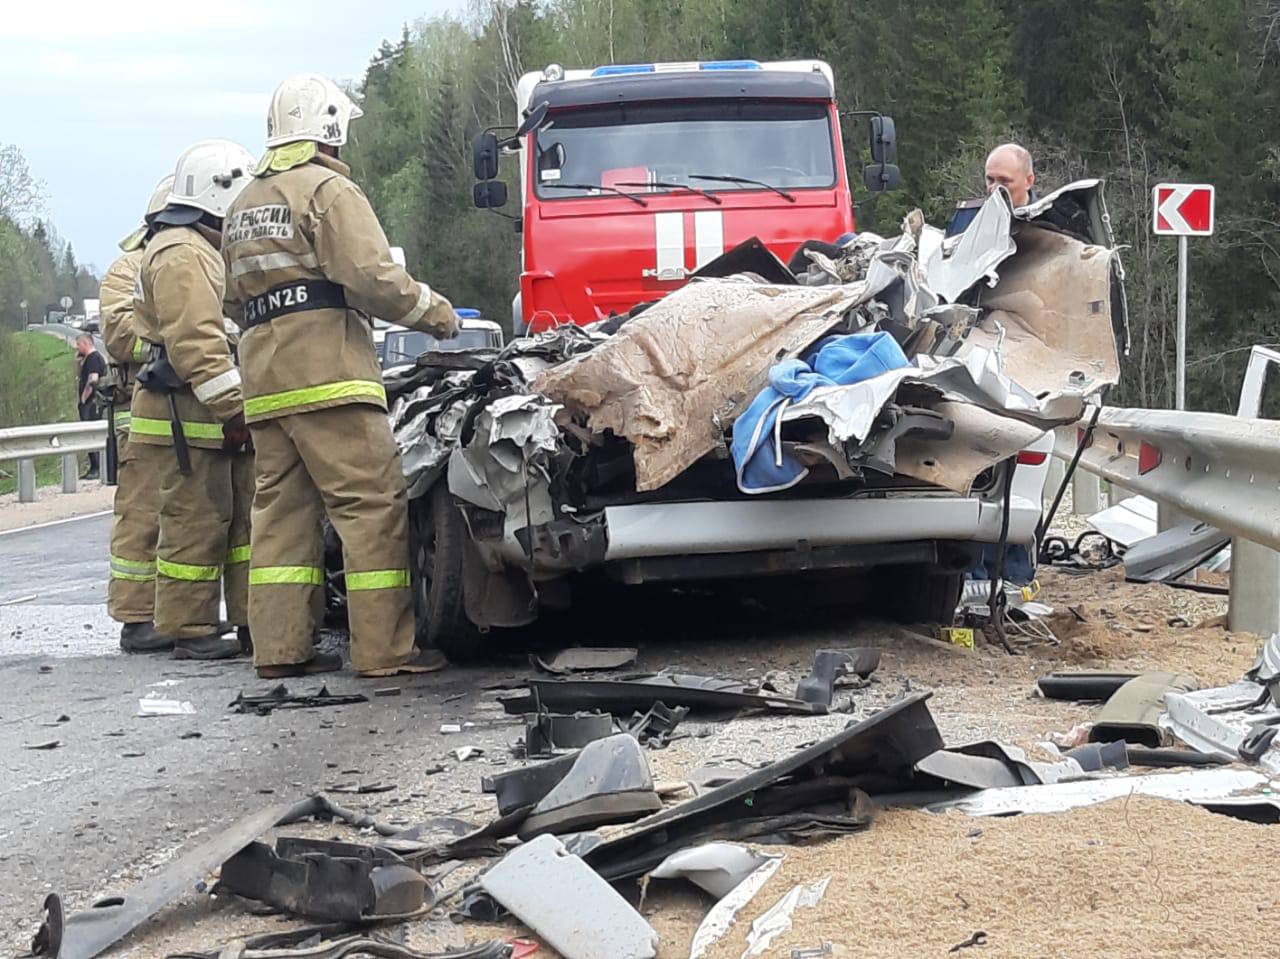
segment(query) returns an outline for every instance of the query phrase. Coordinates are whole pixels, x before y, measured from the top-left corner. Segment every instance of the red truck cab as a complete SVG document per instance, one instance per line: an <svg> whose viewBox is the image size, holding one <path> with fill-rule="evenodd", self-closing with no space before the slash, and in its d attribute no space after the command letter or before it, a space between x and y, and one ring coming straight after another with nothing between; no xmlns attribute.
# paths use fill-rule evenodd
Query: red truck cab
<svg viewBox="0 0 1280 959"><path fill-rule="evenodd" d="M615 65L568 71L556 66L522 77L516 95L525 126L500 146L520 157L522 264L519 292L512 306L515 333L537 332L565 323L589 324L661 297L682 285L693 272L743 241L757 236L784 263L806 239L834 240L854 230L852 195L847 175L831 67L817 60L767 63L746 60L667 64ZM476 141L477 206L498 206L505 202L505 187L496 180L497 138L489 132Z"/></svg>

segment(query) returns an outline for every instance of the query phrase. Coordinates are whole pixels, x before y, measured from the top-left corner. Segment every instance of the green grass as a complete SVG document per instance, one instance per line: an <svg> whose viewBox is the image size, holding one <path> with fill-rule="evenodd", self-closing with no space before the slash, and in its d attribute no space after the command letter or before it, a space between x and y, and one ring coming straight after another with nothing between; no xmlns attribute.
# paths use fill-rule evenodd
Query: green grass
<svg viewBox="0 0 1280 959"><path fill-rule="evenodd" d="M60 338L33 331L15 333L0 332L0 428L58 422L73 422L78 420L74 350ZM39 458L36 463L37 486L61 483L60 457ZM17 464L11 461L0 463L0 494L14 492L17 481Z"/></svg>

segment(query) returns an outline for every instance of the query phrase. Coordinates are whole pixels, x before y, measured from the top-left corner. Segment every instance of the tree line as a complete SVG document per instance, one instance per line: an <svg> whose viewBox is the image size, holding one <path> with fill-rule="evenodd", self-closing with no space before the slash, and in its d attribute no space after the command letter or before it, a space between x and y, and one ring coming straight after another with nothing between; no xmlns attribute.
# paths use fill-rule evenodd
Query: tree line
<svg viewBox="0 0 1280 959"><path fill-rule="evenodd" d="M956 201L980 193L982 161L991 145L1012 138L1032 149L1042 189L1093 175L1107 178L1110 214L1124 257L1133 339L1122 387L1110 402L1142 406L1172 406L1177 241L1150 235L1152 186L1161 181L1211 182L1219 188L1216 236L1192 241L1188 400L1194 409L1232 409L1248 346L1280 339L1280 0L664 0L474 0L465 15L420 20L376 52L358 88L365 112L346 154L394 241L405 247L409 265L455 300L505 322L519 271L519 238L509 221L471 207L471 139L486 126L516 123L514 89L520 74L555 63L570 67L669 60L822 58L833 65L842 109L879 109L897 119L903 186L890 195L855 194L860 228L893 235L904 212L918 205L935 224L945 222ZM866 157L865 126L848 120L843 131L853 181Z"/></svg>
<svg viewBox="0 0 1280 959"><path fill-rule="evenodd" d="M48 310L61 310L60 301L67 295L74 301L68 313L82 312L84 298L97 296L98 282L92 271L78 263L71 244L62 240L51 222L41 218L45 203L44 187L32 173L20 149L14 145L0 146L0 330L20 330L28 323L40 323Z"/></svg>

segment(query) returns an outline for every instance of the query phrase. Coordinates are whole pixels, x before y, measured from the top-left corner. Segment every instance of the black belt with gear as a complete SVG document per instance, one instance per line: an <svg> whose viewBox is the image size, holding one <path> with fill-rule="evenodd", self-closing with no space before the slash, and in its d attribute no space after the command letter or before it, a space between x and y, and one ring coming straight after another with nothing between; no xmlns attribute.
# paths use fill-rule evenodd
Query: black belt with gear
<svg viewBox="0 0 1280 959"><path fill-rule="evenodd" d="M244 306L244 322L247 329L293 313L322 309L346 309L345 291L341 285L322 279L290 282L278 285L261 294L248 298Z"/></svg>

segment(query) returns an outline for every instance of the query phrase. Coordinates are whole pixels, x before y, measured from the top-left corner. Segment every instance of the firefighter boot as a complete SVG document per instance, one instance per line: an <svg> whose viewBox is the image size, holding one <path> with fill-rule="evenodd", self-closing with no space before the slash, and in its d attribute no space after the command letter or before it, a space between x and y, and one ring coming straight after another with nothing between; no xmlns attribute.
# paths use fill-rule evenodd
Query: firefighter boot
<svg viewBox="0 0 1280 959"><path fill-rule="evenodd" d="M181 638L174 640L173 658L177 660L219 660L233 658L241 654L241 645L238 639L225 638L216 634L208 634L204 636L189 639Z"/></svg>
<svg viewBox="0 0 1280 959"><path fill-rule="evenodd" d="M121 649L128 653L162 652L172 650L174 646L173 639L157 633L152 622L135 622L124 624L121 629L120 640Z"/></svg>
<svg viewBox="0 0 1280 959"><path fill-rule="evenodd" d="M341 654L329 652L316 652L311 658L299 663L268 665L259 665L256 671L259 678L266 679L274 679L291 678L337 671L341 670L343 663Z"/></svg>
<svg viewBox="0 0 1280 959"><path fill-rule="evenodd" d="M253 640L248 626L241 626L236 628L237 639L240 645L240 649L241 655L252 657L253 653Z"/></svg>
<svg viewBox="0 0 1280 959"><path fill-rule="evenodd" d="M396 666L381 668L360 670L356 673L359 678L382 678L405 674L422 674L441 670L448 665L447 659L438 649L432 648L416 649L414 657L407 662Z"/></svg>

